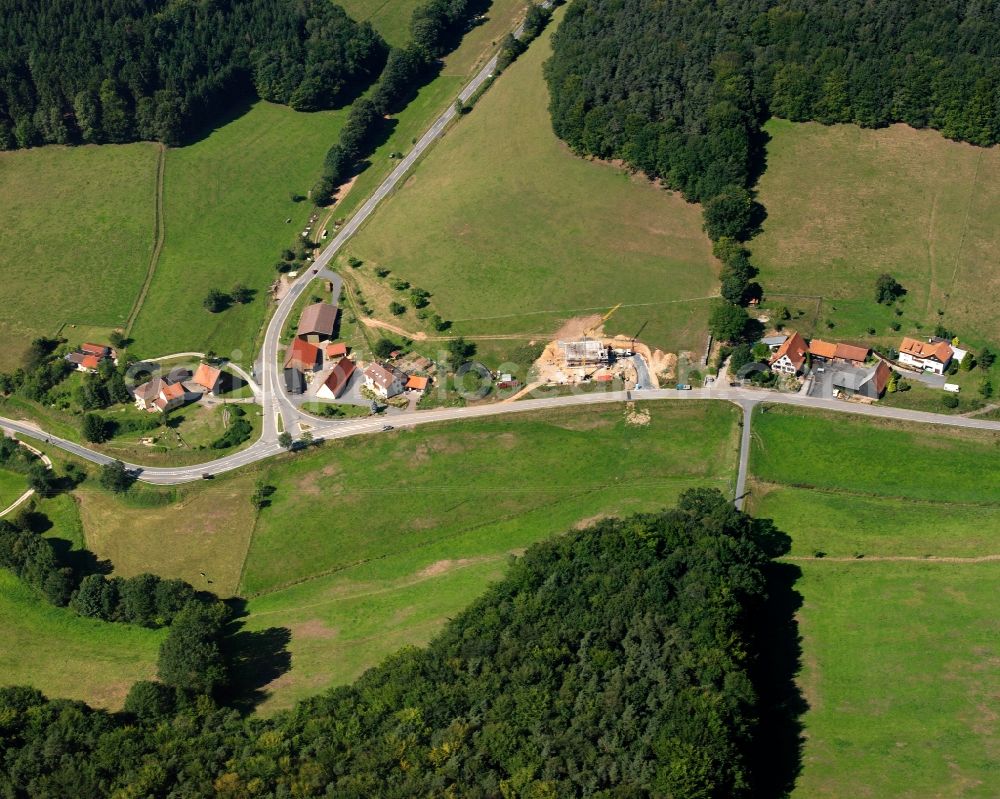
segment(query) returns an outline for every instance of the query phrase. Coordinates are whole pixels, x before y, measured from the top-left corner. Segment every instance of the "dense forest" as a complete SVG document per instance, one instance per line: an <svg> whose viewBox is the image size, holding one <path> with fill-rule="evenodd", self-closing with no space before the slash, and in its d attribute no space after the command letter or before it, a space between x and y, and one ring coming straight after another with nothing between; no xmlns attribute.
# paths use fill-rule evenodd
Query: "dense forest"
<svg viewBox="0 0 1000 799"><path fill-rule="evenodd" d="M368 23L358 24L329 0L47 0L0 0L0 149L57 143L157 140L173 144L202 127L218 106L251 94L301 110L318 110L345 102L379 76L389 48Z"/></svg>
<svg viewBox="0 0 1000 799"><path fill-rule="evenodd" d="M602 157L618 157L701 202L717 195L728 185L748 186L760 144L759 123L772 114L798 121L854 122L871 128L899 121L918 127L932 126L952 138L989 146L1000 138L1000 8L971 0L744 0L723 4L701 0L575 0L553 39L554 53L546 67L554 129L577 151Z"/></svg>
<svg viewBox="0 0 1000 799"><path fill-rule="evenodd" d="M751 335L742 327L748 320L739 307L763 296L746 249L737 244L752 237L764 215L750 191L764 164L762 122L774 114L794 121L849 122L872 128L898 122L940 130L945 136L985 146L1000 142L1000 6L967 0L779 0L574 0L553 39L553 54L545 68L554 132L580 154L619 159L705 206L705 228L722 263L722 300L709 325L716 338L736 342Z"/></svg>
<svg viewBox="0 0 1000 799"><path fill-rule="evenodd" d="M534 546L511 565L506 578L454 620L426 649L406 648L350 685L329 691L271 719L247 718L214 702L212 680L189 677L135 685L122 713L110 714L73 701L48 699L29 687L0 689L0 795L7 797L113 796L256 797L294 796L381 797L444 796L487 797L741 797L755 789L751 755L760 707L753 676L759 646L756 632L774 531L736 510L719 492L705 489L686 492L672 511L602 522ZM176 656L174 649L201 649L198 637L212 626L186 616L209 611L189 605L170 628L174 643L160 658Z"/></svg>

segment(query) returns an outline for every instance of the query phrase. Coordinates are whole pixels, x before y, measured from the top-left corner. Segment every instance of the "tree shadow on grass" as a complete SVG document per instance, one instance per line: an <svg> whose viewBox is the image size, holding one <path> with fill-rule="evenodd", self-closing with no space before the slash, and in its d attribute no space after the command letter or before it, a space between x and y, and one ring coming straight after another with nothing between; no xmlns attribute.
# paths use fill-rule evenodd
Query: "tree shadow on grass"
<svg viewBox="0 0 1000 799"><path fill-rule="evenodd" d="M234 599L228 603L234 611L234 618L227 631L224 645L230 668L230 684L225 697L227 704L244 713L250 713L270 695L265 687L291 669L291 654L288 649L292 632L286 627L273 627L256 631L245 630L243 618L246 614L246 600Z"/></svg>
<svg viewBox="0 0 1000 799"><path fill-rule="evenodd" d="M801 575L801 569L795 564L774 562L767 568L768 598L761 610L757 632L760 657L753 670L754 683L758 693L761 717L752 751L748 753L753 769L754 789L752 795L761 799L776 799L790 795L802 767L803 733L802 716L809 707L795 680L801 666L802 650L796 615L802 604L802 596L794 587Z"/></svg>

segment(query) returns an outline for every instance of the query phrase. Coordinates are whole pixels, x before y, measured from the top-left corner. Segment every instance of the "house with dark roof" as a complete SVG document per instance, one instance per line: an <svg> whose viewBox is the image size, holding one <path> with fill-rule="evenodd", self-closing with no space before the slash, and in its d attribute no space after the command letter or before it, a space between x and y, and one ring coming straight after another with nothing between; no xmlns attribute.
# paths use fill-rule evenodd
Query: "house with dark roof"
<svg viewBox="0 0 1000 799"><path fill-rule="evenodd" d="M336 303L317 302L305 307L300 316L297 331L298 337L315 344L333 338L338 310Z"/></svg>
<svg viewBox="0 0 1000 799"><path fill-rule="evenodd" d="M284 369L293 368L303 372L316 370L321 366L322 356L320 348L313 344L301 338L294 338L287 349Z"/></svg>
<svg viewBox="0 0 1000 799"><path fill-rule="evenodd" d="M770 360L770 367L773 372L794 376L799 373L805 364L808 347L803 337L797 332L793 332L780 346Z"/></svg>
<svg viewBox="0 0 1000 799"><path fill-rule="evenodd" d="M323 379L321 384L316 391L316 396L327 399L336 399L340 397L346 388L355 370L355 363L348 358L342 357Z"/></svg>
<svg viewBox="0 0 1000 799"><path fill-rule="evenodd" d="M290 394L301 394L305 392L306 384L305 377L302 371L293 367L284 367L284 378L286 391Z"/></svg>
<svg viewBox="0 0 1000 799"><path fill-rule="evenodd" d="M374 392L383 399L388 399L403 392L404 384L399 374L394 370L385 367L374 362L366 368L363 374L365 387Z"/></svg>
<svg viewBox="0 0 1000 799"><path fill-rule="evenodd" d="M877 400L883 395L891 373L891 368L886 361L879 359L876 364L865 367L857 367L842 361L836 361L820 366L813 370L809 396L821 398L830 398L836 394L848 397L858 397L870 400Z"/></svg>
<svg viewBox="0 0 1000 799"><path fill-rule="evenodd" d="M953 348L947 341L937 338L931 338L924 341L908 337L904 337L899 347L899 363L920 370L942 375L949 364L954 354Z"/></svg>

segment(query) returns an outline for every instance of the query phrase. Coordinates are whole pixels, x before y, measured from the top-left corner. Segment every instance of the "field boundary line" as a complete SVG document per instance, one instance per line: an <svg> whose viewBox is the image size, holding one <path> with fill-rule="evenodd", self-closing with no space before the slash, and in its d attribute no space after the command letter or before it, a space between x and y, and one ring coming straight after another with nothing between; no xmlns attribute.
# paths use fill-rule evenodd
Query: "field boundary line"
<svg viewBox="0 0 1000 799"><path fill-rule="evenodd" d="M146 297L156 270L165 240L165 228L163 204L163 195L166 147L161 143L157 143L158 152L154 206L154 247L148 264L144 281L127 319L124 332L125 336L129 336Z"/></svg>

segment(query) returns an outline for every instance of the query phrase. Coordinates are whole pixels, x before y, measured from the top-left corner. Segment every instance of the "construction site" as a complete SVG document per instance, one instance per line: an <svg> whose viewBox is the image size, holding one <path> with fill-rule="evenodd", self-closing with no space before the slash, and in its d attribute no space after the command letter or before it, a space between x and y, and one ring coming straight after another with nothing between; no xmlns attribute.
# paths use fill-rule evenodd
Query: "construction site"
<svg viewBox="0 0 1000 799"><path fill-rule="evenodd" d="M676 357L658 350L652 351L634 338L622 335L611 337L604 335L604 325L622 305L618 304L603 315L570 320L560 330L555 340L548 344L534 366L537 382L550 385L573 385L621 382L625 388L658 388L657 375L672 372L676 362Z"/></svg>

